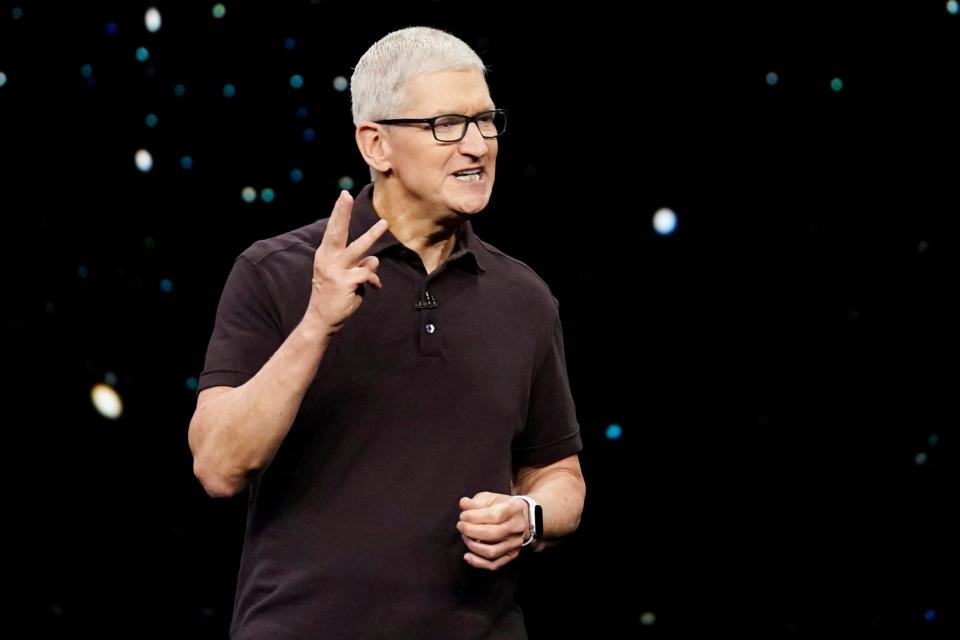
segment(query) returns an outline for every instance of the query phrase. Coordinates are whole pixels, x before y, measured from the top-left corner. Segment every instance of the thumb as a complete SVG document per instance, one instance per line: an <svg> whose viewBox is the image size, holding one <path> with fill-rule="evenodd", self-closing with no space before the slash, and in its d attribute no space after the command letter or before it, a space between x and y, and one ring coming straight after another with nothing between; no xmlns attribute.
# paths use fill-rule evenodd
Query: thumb
<svg viewBox="0 0 960 640"><path fill-rule="evenodd" d="M471 500L474 506L481 507L487 507L493 505L499 494L484 491L476 494Z"/></svg>

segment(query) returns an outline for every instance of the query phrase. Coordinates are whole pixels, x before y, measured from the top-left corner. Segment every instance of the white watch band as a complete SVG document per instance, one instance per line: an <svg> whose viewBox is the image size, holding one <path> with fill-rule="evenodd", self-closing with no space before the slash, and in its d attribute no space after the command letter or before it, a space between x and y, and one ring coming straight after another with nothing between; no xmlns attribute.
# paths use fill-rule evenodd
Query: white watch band
<svg viewBox="0 0 960 640"><path fill-rule="evenodd" d="M514 497L522 500L526 502L528 507L528 519L530 536L523 542L521 546L527 546L537 539L536 523L535 514L535 509L539 504L536 500L529 496L525 495L515 495Z"/></svg>

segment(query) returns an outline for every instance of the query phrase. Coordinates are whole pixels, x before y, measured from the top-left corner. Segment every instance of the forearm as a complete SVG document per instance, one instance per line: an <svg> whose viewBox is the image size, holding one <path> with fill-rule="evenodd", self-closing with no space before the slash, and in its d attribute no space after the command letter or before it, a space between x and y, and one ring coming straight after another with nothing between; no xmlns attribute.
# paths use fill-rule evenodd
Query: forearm
<svg viewBox="0 0 960 640"><path fill-rule="evenodd" d="M516 488L516 493L531 496L543 507L544 529L541 539L532 545L533 551L540 551L554 544L561 538L575 531L579 525L585 498L585 485L582 474L575 470L567 469L555 469L523 479Z"/></svg>
<svg viewBox="0 0 960 640"><path fill-rule="evenodd" d="M233 495L245 487L251 475L267 466L276 453L294 421L305 393L315 376L330 338L327 331L303 321L293 331L258 373L243 385L215 397L196 411L190 427L190 444L195 457L194 467L197 476L210 495L223 496Z"/></svg>

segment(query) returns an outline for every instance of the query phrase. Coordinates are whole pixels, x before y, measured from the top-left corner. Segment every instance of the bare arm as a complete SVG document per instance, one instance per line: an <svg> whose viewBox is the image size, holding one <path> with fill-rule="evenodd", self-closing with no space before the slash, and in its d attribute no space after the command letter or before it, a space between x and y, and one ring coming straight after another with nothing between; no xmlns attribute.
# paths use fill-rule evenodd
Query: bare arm
<svg viewBox="0 0 960 640"><path fill-rule="evenodd" d="M304 318L256 375L239 387L212 387L202 391L189 427L188 440L194 459L194 472L209 495L219 497L233 496L247 485L252 475L266 467L273 458L290 429L308 387L315 376L331 337L361 305L362 297L356 293L359 286L366 283L378 288L382 286L376 273L378 258L371 256L363 257L387 228L384 221L379 222L347 247L346 243L353 200L347 192L342 192L336 203L321 244L315 255L312 293Z"/></svg>
<svg viewBox="0 0 960 640"><path fill-rule="evenodd" d="M541 539L530 545L535 552L556 544L558 539L575 531L579 524L585 498L585 484L578 456L572 455L557 462L543 467L523 467L518 470L515 481L515 495L529 495L542 505L544 517L544 531Z"/></svg>
<svg viewBox="0 0 960 640"><path fill-rule="evenodd" d="M457 526L467 550L463 559L473 567L491 570L497 570L518 556L523 542L529 535L529 517L527 504L512 495L529 495L542 505L544 515L544 530L541 538L530 545L534 551L541 551L577 528L583 508L585 493L585 486L577 454L542 467L523 467L519 469L513 484L514 494L509 496L490 492L480 492L471 498L465 497L460 499L461 514Z"/></svg>
<svg viewBox="0 0 960 640"><path fill-rule="evenodd" d="M209 495L216 497L229 497L246 487L251 475L269 464L293 422L307 388L315 375L329 341L329 335L320 329L301 323L255 376L240 387L214 387L203 390L198 397L197 407L190 424L188 438L194 458L194 472Z"/></svg>

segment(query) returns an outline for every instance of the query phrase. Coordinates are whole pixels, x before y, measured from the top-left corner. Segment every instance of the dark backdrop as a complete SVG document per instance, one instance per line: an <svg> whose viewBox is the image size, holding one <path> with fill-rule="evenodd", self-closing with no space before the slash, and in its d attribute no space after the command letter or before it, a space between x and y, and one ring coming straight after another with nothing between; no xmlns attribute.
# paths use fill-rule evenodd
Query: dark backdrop
<svg viewBox="0 0 960 640"><path fill-rule="evenodd" d="M765 9L663 2L627 5L416 2L384 7L343 2L227 3L224 18L213 18L210 3L157 2L164 24L157 34L144 30L145 3L0 3L0 113L7 341L13 349L6 420L13 607L39 636L226 637L242 537L245 500L211 501L193 478L185 433L220 290L235 256L252 242L328 215L344 176L360 189L367 172L353 144L348 95L333 88L371 43L390 30L419 23L444 28L464 38L489 63L492 96L510 111L510 130L502 140L495 198L475 226L483 238L536 268L561 302L570 375L583 433L588 500L581 528L564 546L523 562L522 598L532 638L699 633L826 633L832 630L939 634L956 625L954 491L956 453L958 78L960 19L942 2L797 4ZM124 399L123 417L110 421L94 411L89 390L106 380ZM650 224L661 206L678 213L677 232L661 237ZM273 188L274 201L243 202L243 187ZM133 155L141 147L153 155L152 171L138 172ZM607 438L610 424L621 425L621 438Z"/></svg>

